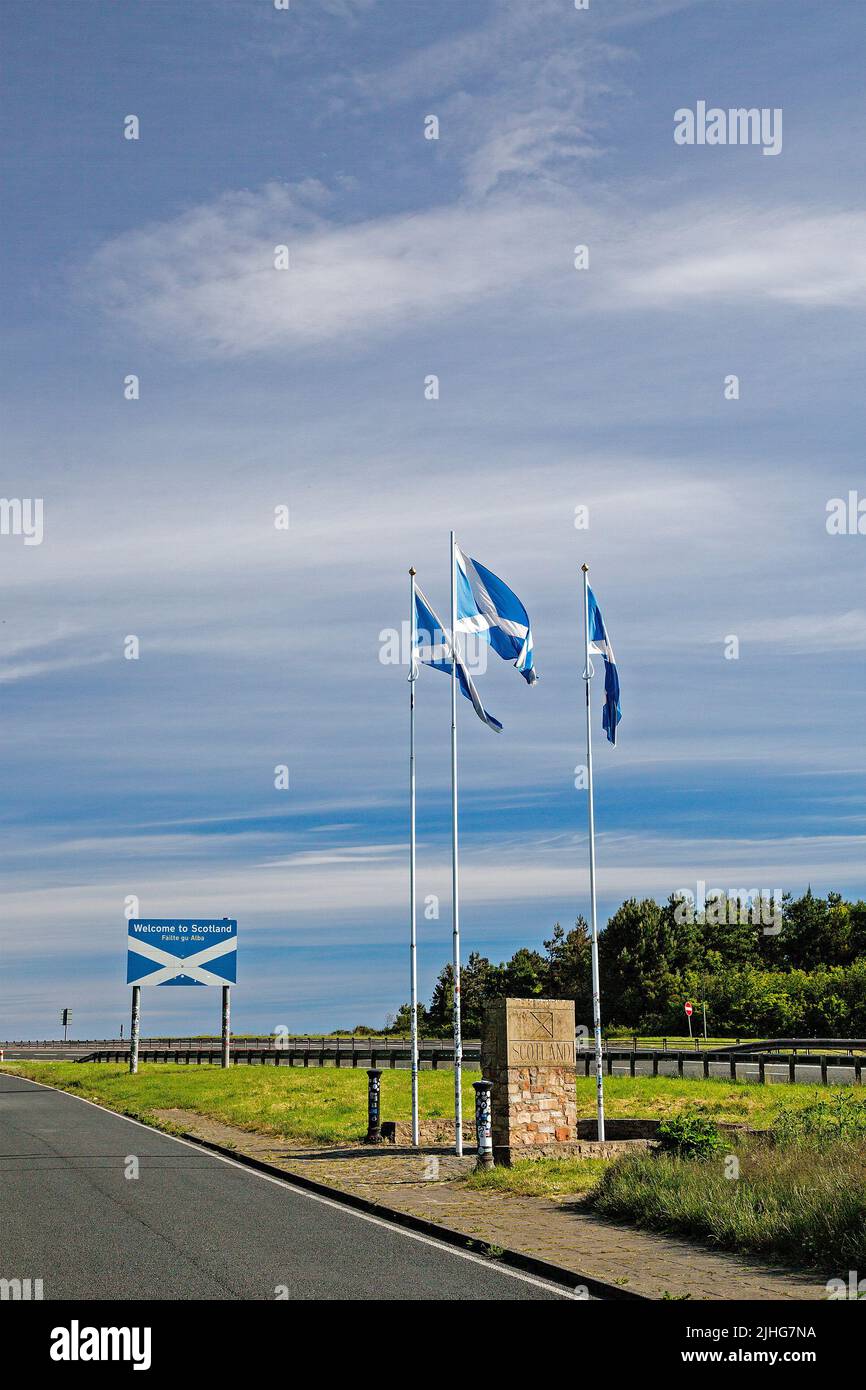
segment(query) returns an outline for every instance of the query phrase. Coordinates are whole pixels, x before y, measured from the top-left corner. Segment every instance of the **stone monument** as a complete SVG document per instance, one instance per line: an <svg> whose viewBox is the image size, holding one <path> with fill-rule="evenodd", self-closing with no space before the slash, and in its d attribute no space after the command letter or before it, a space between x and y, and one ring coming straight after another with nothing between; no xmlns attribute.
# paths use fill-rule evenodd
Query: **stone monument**
<svg viewBox="0 0 866 1390"><path fill-rule="evenodd" d="M481 1053L482 1076L492 1083L492 1138L494 1162L509 1165L516 1159L561 1155L561 1146L577 1140L575 1076L575 1008L572 1000L502 998L492 1002L485 1011Z"/></svg>

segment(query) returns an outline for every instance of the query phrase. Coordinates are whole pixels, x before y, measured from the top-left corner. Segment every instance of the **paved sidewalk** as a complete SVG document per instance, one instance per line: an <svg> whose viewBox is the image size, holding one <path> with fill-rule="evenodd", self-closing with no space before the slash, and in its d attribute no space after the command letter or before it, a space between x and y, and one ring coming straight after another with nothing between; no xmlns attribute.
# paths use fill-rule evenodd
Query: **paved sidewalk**
<svg viewBox="0 0 866 1390"><path fill-rule="evenodd" d="M251 1133L183 1110L160 1110L154 1114L189 1134L275 1164L286 1170L460 1232L489 1245L521 1251L574 1271L576 1285L584 1274L656 1299L666 1296L702 1300L794 1301L826 1299L825 1281L818 1276L797 1273L743 1256L709 1252L680 1239L612 1224L584 1211L578 1197L540 1198L466 1189L459 1180L474 1168L474 1154L460 1159L445 1149L418 1151L396 1148L301 1148L270 1136Z"/></svg>

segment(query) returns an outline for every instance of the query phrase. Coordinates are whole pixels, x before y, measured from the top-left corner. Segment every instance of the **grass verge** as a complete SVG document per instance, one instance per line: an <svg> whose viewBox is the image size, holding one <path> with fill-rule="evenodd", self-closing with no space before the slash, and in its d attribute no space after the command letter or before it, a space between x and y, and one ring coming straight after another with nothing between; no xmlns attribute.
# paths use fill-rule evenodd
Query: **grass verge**
<svg viewBox="0 0 866 1390"><path fill-rule="evenodd" d="M122 1065L46 1061L4 1063L2 1069L79 1094L134 1117L152 1121L154 1110L181 1108L247 1129L302 1143L352 1143L366 1131L366 1073L359 1069L236 1066L225 1071L210 1065L143 1064L136 1078ZM634 1117L667 1118L686 1113L762 1128L771 1124L782 1098L788 1106L804 1107L815 1101L816 1087L801 1084L772 1086L722 1080L611 1077L605 1081L606 1112L610 1118ZM420 1088L422 1119L448 1118L453 1112L453 1073L444 1071L422 1073ZM382 1080L382 1113L385 1120L410 1121L411 1081L407 1070L385 1070ZM590 1118L595 1112L595 1078L577 1078L577 1116ZM463 1072L464 1113L469 1119L474 1113L472 1082L480 1077L477 1071Z"/></svg>
<svg viewBox="0 0 866 1390"><path fill-rule="evenodd" d="M366 1133L367 1078L364 1070L325 1068L308 1069L238 1066L226 1070L208 1065L143 1064L134 1078L125 1066L99 1063L26 1062L3 1065L2 1069L74 1093L149 1123L156 1123L155 1110L184 1109L244 1129L280 1137L301 1144L355 1143ZM453 1073L442 1071L424 1075L421 1091L424 1119L448 1118L453 1112ZM409 1072L396 1070L383 1075L383 1119L409 1122L411 1118L411 1081ZM467 1115L473 1114L474 1098L471 1082L480 1074L464 1073L464 1108Z"/></svg>

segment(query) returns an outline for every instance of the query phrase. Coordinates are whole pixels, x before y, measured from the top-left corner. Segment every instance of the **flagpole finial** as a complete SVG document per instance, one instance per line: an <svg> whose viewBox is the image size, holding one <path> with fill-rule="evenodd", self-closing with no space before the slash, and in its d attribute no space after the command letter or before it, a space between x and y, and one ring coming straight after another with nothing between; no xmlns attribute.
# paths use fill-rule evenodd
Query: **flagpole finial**
<svg viewBox="0 0 866 1390"><path fill-rule="evenodd" d="M410 575L410 576L414 577L416 573L416 571L414 567L410 567L409 571Z"/></svg>
<svg viewBox="0 0 866 1390"><path fill-rule="evenodd" d="M589 569L589 565L585 563L581 565L582 572L587 573L588 573Z"/></svg>

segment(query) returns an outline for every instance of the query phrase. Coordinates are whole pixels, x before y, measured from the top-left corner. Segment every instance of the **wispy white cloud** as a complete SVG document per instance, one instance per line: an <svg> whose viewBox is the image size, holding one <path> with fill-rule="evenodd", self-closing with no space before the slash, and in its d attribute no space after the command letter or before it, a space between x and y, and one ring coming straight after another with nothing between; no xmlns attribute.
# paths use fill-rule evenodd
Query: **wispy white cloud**
<svg viewBox="0 0 866 1390"><path fill-rule="evenodd" d="M0 663L0 683L9 684L37 678L56 673L104 663L112 659L109 652L97 655L89 656L83 654L61 658L48 658L44 660L12 663Z"/></svg>
<svg viewBox="0 0 866 1390"><path fill-rule="evenodd" d="M631 249L620 255L617 289L622 302L663 307L695 301L723 298L728 305L745 299L774 300L806 307L838 306L856 308L866 303L866 212L828 209L820 213L794 208L722 207L679 208L682 225L677 236L667 216L654 219L643 233L652 241L658 235L659 251L629 267Z"/></svg>
<svg viewBox="0 0 866 1390"><path fill-rule="evenodd" d="M108 314L120 316L153 341L174 343L201 354L229 357L288 347L332 346L435 319L490 296L501 296L503 286L527 280L563 252L550 244L548 210L493 203L481 209L456 207L344 225L299 213L307 193L271 184L258 195L229 195L173 221L119 237L102 248L90 264L86 277L89 294ZM285 244L290 247L291 269L274 269L274 247Z"/></svg>
<svg viewBox="0 0 866 1390"><path fill-rule="evenodd" d="M353 19L358 17L378 4L380 0L319 0L321 7L327 12L340 18Z"/></svg>
<svg viewBox="0 0 866 1390"><path fill-rule="evenodd" d="M841 613L829 613L824 611L764 618L741 624L737 635L742 639L771 647L779 647L792 652L824 652L848 650L863 650L866 646L866 610L852 609Z"/></svg>
<svg viewBox="0 0 866 1390"><path fill-rule="evenodd" d="M86 270L87 293L108 315L124 319L147 338L183 351L228 358L283 349L346 349L347 344L450 318L456 313L529 297L558 315L584 316L649 306L671 310L724 296L726 304L787 303L810 307L855 307L866 300L866 212L827 210L819 214L745 204L721 211L714 202L671 206L636 225L625 204L602 200L591 206L567 197L522 198L495 194L481 200L347 224L324 217L328 198L321 186L295 188L272 184L257 194L232 194L164 223L123 235L102 246ZM572 269L573 246L580 241L590 247L590 269ZM274 246L290 247L291 269L274 269Z"/></svg>
<svg viewBox="0 0 866 1390"><path fill-rule="evenodd" d="M151 878L144 874L132 884L111 874L107 858L105 876L96 881L7 889L1 894L3 954L10 959L54 952L73 941L78 955L104 955L109 941L119 958L123 948L125 895L136 892L143 915L201 915L205 904L232 903L232 912L259 936L315 922L316 930L339 938L352 918L381 916L384 940L394 927L394 907L405 898L407 846L397 843L369 846L369 853L356 853L353 846L335 846L326 855L299 854L278 865L189 865ZM820 892L848 882L866 850L864 835L781 836L764 839L683 837L621 832L598 837L599 893L614 904L630 896L666 898L672 891L693 886L700 879L724 889L737 887L802 890L811 881ZM522 837L487 846L468 841L464 850L461 898L467 910L527 904L527 934L547 928L557 914L585 911L588 894L585 841L581 836ZM446 850L423 843L419 847L419 880L423 894L438 894L446 912L451 871ZM38 940L21 928L40 923Z"/></svg>

